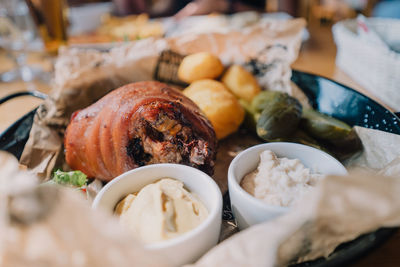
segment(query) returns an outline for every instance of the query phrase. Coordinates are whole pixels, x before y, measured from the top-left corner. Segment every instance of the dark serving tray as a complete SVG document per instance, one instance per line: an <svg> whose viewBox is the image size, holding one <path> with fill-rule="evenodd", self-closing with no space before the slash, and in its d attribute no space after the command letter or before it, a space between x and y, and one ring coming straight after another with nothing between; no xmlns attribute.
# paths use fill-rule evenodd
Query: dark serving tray
<svg viewBox="0 0 400 267"><path fill-rule="evenodd" d="M313 107L321 112L342 120L351 125L356 125L388 132L396 134L400 134L400 119L393 113L374 101L360 93L348 87L326 78L298 71L293 71L292 81L298 85L307 96ZM297 266L319 266L317 267L341 266L346 265L354 261L382 243L398 229L396 228L382 228L374 232L363 235L352 241L341 245L326 259L319 259L312 261L295 265ZM33 110L22 117L13 124L0 135L0 150L5 150L13 154L19 159L25 144L28 139L34 116L36 110ZM41 93L23 92L6 97L0 100L0 104L12 98L22 95L30 95L42 98L45 97ZM231 217L228 193L224 197L224 216Z"/></svg>

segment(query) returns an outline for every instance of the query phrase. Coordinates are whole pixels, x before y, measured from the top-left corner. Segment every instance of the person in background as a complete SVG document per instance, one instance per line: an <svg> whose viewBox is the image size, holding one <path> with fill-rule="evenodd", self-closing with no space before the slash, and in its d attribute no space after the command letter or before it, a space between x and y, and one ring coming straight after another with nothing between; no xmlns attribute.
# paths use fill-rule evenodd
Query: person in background
<svg viewBox="0 0 400 267"><path fill-rule="evenodd" d="M232 13L252 10L262 12L266 12L266 0L186 0L113 0L115 4L117 13L118 15L122 15L146 13L152 17L169 16L175 15L175 18L180 19L187 16L208 14L213 12L222 13ZM296 0L280 0L278 5L284 8L279 11L287 12L292 15L293 6L296 4Z"/></svg>
<svg viewBox="0 0 400 267"><path fill-rule="evenodd" d="M195 1L187 0L114 0L117 13L120 15L147 13L152 17L169 16L176 14L177 18L193 15L199 15L208 14L213 12L224 13L230 13L245 10L255 10L264 11L265 4L265 0L253 0L249 1L229 0L193 0Z"/></svg>
<svg viewBox="0 0 400 267"><path fill-rule="evenodd" d="M179 10L187 5L191 1L187 0L182 0L178 1L170 0L113 0L115 7L117 15L122 16L133 14L140 14L145 13L152 17L169 16L175 14L177 10Z"/></svg>
<svg viewBox="0 0 400 267"><path fill-rule="evenodd" d="M261 12L265 12L265 5L266 1L261 0L261 1L254 0L250 1L218 0L198 0L192 2L188 4L174 16L178 19L193 15L201 15L208 14L213 12L226 13L233 13L243 11L247 11L252 10Z"/></svg>

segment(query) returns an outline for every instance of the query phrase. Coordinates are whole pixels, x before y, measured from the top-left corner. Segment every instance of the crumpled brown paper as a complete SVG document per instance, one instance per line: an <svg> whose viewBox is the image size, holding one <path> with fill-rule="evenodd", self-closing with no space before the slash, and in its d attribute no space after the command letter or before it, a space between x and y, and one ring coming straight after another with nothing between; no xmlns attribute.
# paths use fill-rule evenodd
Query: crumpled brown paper
<svg viewBox="0 0 400 267"><path fill-rule="evenodd" d="M295 19L290 21L273 20L252 26L240 31L233 31L226 33L194 34L163 39L145 39L117 47L106 53L88 49L67 48L61 51L55 67L54 87L49 97L39 108L35 116L29 139L21 156L20 163L26 166L43 179L49 179L54 166L61 166L65 163L62 144L64 132L72 112L87 107L112 90L130 82L152 80L159 55L166 50L172 50L183 55L201 51L207 51L218 55L226 65L235 63L242 64L252 58L256 59L267 67L263 75L259 77L260 83L266 88L290 92L292 90L290 81L291 73L290 64L296 59L301 42L301 37L305 24L304 19ZM226 188L226 178L224 173L216 179L224 192ZM62 168L67 169L68 165Z"/></svg>
<svg viewBox="0 0 400 267"><path fill-rule="evenodd" d="M319 183L316 189L305 198L294 206L288 214L266 223L254 226L236 234L211 250L193 266L283 266L300 261L312 260L323 256L327 257L339 244L352 240L364 233L374 231L381 227L387 227L400 226L400 177L393 178L363 173L365 174L353 174L347 177L328 177Z"/></svg>
<svg viewBox="0 0 400 267"><path fill-rule="evenodd" d="M348 160L346 164L348 168L354 168L371 169L376 171L380 171L386 174L386 168L388 168L390 163L394 162L396 158L400 157L400 149L398 146L400 143L400 135L390 133L382 131L360 127L354 127L357 134L361 140L363 147L363 153L360 155L356 155ZM400 172L396 174L396 175L400 175ZM391 174L395 174L393 171Z"/></svg>
<svg viewBox="0 0 400 267"><path fill-rule="evenodd" d="M37 186L38 179L28 172L18 170L18 161L10 155L4 152L0 152L0 168L1 172L0 183L0 266L9 267L23 267L27 266L54 267L66 266L70 267L93 266L99 267L120 266L145 266L164 267L171 266L163 257L145 250L143 246L131 238L120 227L117 220L102 213L91 209L88 202L76 191L56 186Z"/></svg>

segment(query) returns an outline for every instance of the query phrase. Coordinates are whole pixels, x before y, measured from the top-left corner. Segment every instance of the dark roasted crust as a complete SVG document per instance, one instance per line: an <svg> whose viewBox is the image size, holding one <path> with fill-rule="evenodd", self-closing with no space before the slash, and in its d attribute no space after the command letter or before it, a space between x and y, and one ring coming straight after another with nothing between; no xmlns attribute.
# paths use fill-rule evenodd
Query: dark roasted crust
<svg viewBox="0 0 400 267"><path fill-rule="evenodd" d="M66 159L71 168L81 170L89 176L109 180L130 169L149 164L158 163L179 163L195 167L211 175L213 174L216 151L216 140L215 133L210 123L193 102L178 91L158 82L142 82L127 85L115 90L87 108L73 114L65 136Z"/></svg>

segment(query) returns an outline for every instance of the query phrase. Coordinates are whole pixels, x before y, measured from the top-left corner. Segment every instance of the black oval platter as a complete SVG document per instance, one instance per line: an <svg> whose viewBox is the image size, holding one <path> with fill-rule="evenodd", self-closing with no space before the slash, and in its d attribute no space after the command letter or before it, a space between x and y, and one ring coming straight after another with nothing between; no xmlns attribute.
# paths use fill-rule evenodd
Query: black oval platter
<svg viewBox="0 0 400 267"><path fill-rule="evenodd" d="M292 81L298 85L307 96L313 107L321 112L342 120L351 125L356 125L388 132L396 134L400 134L400 119L394 114L376 102L362 94L346 86L326 78L319 76L294 70L292 74ZM382 228L374 232L363 235L352 241L341 245L326 259L320 259L295 265L296 266L316 266L320 267L341 266L347 265L354 261L382 243L395 232L398 228ZM33 110L22 117L13 124L0 135L0 150L5 150L20 158L24 145L28 139L34 116L36 110ZM19 93L5 99L0 100L0 104L11 98L21 95L31 95L39 97L44 96L29 93ZM229 199L225 194L224 201L224 206L225 212L230 213L229 208Z"/></svg>

